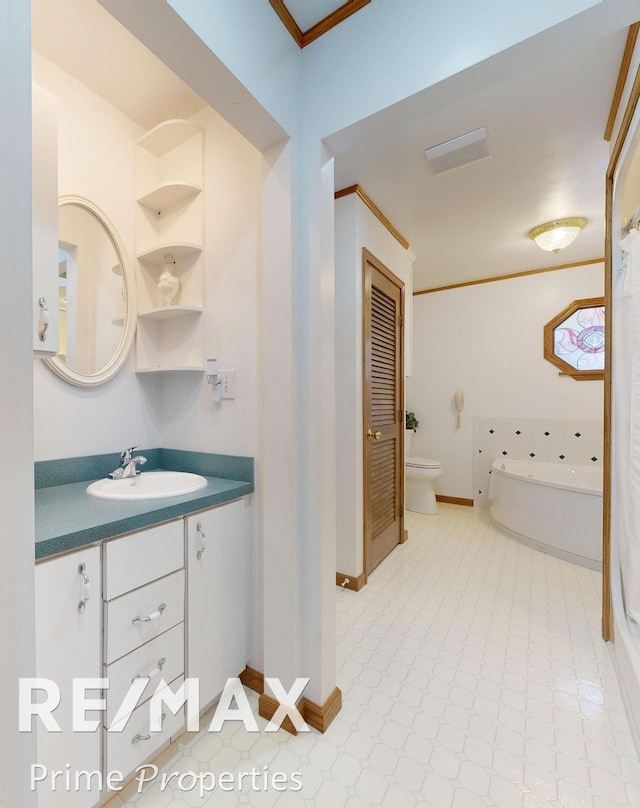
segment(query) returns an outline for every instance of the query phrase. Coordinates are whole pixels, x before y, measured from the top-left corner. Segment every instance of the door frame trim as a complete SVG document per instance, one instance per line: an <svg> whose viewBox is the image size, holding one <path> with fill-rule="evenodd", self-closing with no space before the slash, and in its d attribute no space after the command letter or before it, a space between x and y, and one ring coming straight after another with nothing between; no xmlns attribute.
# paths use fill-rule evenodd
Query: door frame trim
<svg viewBox="0 0 640 808"><path fill-rule="evenodd" d="M611 154L606 174L605 251L605 365L604 388L604 451L603 474L603 551L602 636L605 641L614 641L613 614L611 576L611 507L612 485L612 409L613 401L612 378L612 357L613 313L612 309L613 291L613 209L615 176L626 140L629 134L634 114L640 100L640 66L636 73L618 132Z"/></svg>
<svg viewBox="0 0 640 808"><path fill-rule="evenodd" d="M364 485L365 469L365 454L366 450L364 432L366 412L365 407L366 358L365 312L364 308L367 264L370 264L390 281L400 289L400 302L402 318L400 329L401 333L401 344L399 368L400 378L400 407L404 418L405 406L405 330L404 323L406 318L405 311L406 298L404 282L390 270L365 247L362 250L362 297L361 318L362 340L362 427L363 491L363 537L363 565L364 583L367 584L367 565L368 557L366 537L369 524L369 520L365 503L365 489ZM402 509L400 519L400 535L399 544L403 544L405 535L404 500L404 473L400 474L400 489ZM399 438L401 467L404 472L404 427Z"/></svg>

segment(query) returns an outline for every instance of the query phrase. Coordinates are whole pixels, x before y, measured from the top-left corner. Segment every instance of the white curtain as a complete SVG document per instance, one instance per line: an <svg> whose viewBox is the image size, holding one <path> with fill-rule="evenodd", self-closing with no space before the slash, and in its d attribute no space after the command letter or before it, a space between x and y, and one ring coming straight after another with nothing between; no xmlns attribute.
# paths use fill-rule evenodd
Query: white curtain
<svg viewBox="0 0 640 808"><path fill-rule="evenodd" d="M619 538L620 561L625 609L628 619L635 625L636 633L640 630L640 232L635 228L619 242L623 252L622 265L613 280L614 331L613 336L613 397L615 404L612 423L615 444L614 493L616 500L617 523L616 527Z"/></svg>

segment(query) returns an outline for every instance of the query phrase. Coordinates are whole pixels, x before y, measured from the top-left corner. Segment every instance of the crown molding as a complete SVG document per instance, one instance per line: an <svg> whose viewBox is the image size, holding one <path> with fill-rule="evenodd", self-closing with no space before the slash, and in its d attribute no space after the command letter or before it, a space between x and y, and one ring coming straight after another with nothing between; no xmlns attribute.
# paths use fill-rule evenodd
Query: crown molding
<svg viewBox="0 0 640 808"><path fill-rule="evenodd" d="M507 280L539 274L584 266L594 265L599 263L604 264L605 258L598 258L590 259L564 264L518 272L505 275L494 276L437 287L414 291L412 296L417 296L488 283Z"/></svg>
<svg viewBox="0 0 640 808"><path fill-rule="evenodd" d="M396 229L387 218L364 191L360 185L356 184L335 192L334 196L336 200L345 196L352 194L356 194L379 220L391 234L405 249L409 250L409 243ZM412 260L416 259L411 252Z"/></svg>

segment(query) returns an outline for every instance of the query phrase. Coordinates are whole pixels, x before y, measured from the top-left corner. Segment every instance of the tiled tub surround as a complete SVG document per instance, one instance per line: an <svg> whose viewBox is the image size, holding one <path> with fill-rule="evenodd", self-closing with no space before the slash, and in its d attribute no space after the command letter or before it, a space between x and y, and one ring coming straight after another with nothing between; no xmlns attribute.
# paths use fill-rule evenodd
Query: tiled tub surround
<svg viewBox="0 0 640 808"><path fill-rule="evenodd" d="M519 418L507 417L496 418L486 417L474 417L474 504L484 507L489 507L489 484L491 464L496 459L527 460L602 467L603 419L578 419Z"/></svg>
<svg viewBox="0 0 640 808"><path fill-rule="evenodd" d="M253 492L254 470L253 458L231 456L160 448L141 451L147 459L143 471L164 470L193 472L207 477L208 486L190 494L153 500L122 501L98 499L87 494L86 488L90 481L104 477L119 465L119 454L112 454L38 462L35 465L35 558L40 559L140 529L233 500Z"/></svg>

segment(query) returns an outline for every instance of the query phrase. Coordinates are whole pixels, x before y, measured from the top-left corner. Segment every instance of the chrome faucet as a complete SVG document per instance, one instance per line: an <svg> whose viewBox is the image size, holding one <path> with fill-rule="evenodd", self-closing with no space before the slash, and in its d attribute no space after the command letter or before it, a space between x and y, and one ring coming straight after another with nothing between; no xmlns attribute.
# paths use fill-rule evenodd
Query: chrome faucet
<svg viewBox="0 0 640 808"><path fill-rule="evenodd" d="M121 479L130 477L134 477L141 473L137 466L145 464L148 458L141 456L132 457L133 453L138 447L134 446L124 450L121 454L121 462L120 466L108 475L111 479Z"/></svg>

